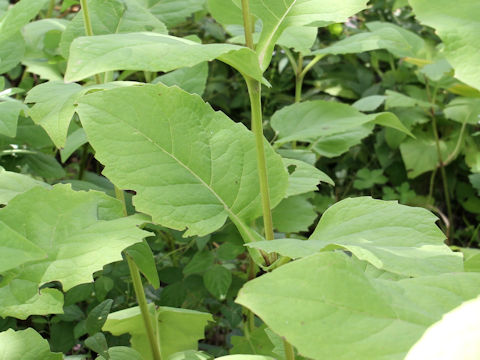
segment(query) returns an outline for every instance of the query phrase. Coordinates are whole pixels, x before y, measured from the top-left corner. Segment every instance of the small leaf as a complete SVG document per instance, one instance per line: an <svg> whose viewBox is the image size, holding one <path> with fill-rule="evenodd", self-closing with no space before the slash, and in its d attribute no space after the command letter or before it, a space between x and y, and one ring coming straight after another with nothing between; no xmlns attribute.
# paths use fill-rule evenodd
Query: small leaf
<svg viewBox="0 0 480 360"><path fill-rule="evenodd" d="M203 275L203 281L206 288L211 294L222 301L226 299L226 296L232 282L232 273L227 269L223 266L219 265L214 265L209 268Z"/></svg>
<svg viewBox="0 0 480 360"><path fill-rule="evenodd" d="M111 360L146 360L139 352L129 347L121 346L114 346L116 347L112 347L108 350L109 358ZM98 357L97 360L101 360Z"/></svg>
<svg viewBox="0 0 480 360"><path fill-rule="evenodd" d="M186 276L199 273L202 273L212 266L215 257L213 253L207 249L196 253L195 254L190 261L183 270L183 272Z"/></svg>
<svg viewBox="0 0 480 360"><path fill-rule="evenodd" d="M23 193L29 190L34 187L38 186L48 188L51 186L46 183L36 180L31 177L27 175L22 174L8 171L0 167L0 204L5 205L12 199L19 194Z"/></svg>
<svg viewBox="0 0 480 360"><path fill-rule="evenodd" d="M333 186L335 185L332 179L326 174L315 167L305 162L299 160L283 158L283 161L289 173L287 193L286 192L286 197L303 194L309 192L316 191L318 183L323 182Z"/></svg>
<svg viewBox="0 0 480 360"><path fill-rule="evenodd" d="M314 207L308 200L311 196L311 194L303 194L301 195L292 196L283 200L280 204L276 206L272 213L274 228L280 232L287 233L292 233L306 231L313 223L317 217Z"/></svg>
<svg viewBox="0 0 480 360"><path fill-rule="evenodd" d="M89 337L85 340L85 345L92 350L101 356L105 359L110 359L108 346L107 341L104 334L100 332L98 332L93 335ZM88 325L88 318L87 320L87 327Z"/></svg>
<svg viewBox="0 0 480 360"><path fill-rule="evenodd" d="M380 185L385 184L388 180L383 174L383 169L370 170L367 168L363 168L358 171L356 175L356 179L353 184L354 188L359 190L370 189L376 185Z"/></svg>
<svg viewBox="0 0 480 360"><path fill-rule="evenodd" d="M139 269L146 278L155 289L160 288L160 282L157 271L154 256L150 247L146 241L139 243L135 244L129 247L125 250L126 254L132 258Z"/></svg>
<svg viewBox="0 0 480 360"><path fill-rule="evenodd" d="M107 319L109 313L113 304L113 299L107 299L101 303L91 310L87 318L86 323L86 327L88 334L92 335L100 331Z"/></svg>

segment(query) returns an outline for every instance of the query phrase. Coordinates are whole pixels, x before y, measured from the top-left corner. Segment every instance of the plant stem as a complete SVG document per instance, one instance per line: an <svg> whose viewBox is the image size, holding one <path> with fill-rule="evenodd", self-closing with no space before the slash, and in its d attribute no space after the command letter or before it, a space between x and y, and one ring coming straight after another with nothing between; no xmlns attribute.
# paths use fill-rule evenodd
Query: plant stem
<svg viewBox="0 0 480 360"><path fill-rule="evenodd" d="M303 68L303 56L300 52L298 58L297 70L295 75L296 79L295 94L295 103L297 103L301 102L302 95L302 91L304 76L302 76Z"/></svg>
<svg viewBox="0 0 480 360"><path fill-rule="evenodd" d="M149 311L139 270L133 260L127 255L126 256L127 262L129 267L131 276L133 281L133 284L137 299L141 312L152 354L154 360L161 360L161 356L159 342L152 323L152 319Z"/></svg>
<svg viewBox="0 0 480 360"><path fill-rule="evenodd" d="M51 17L53 13L53 11L55 7L56 0L50 0L49 6L46 14L46 18L51 18Z"/></svg>
<svg viewBox="0 0 480 360"><path fill-rule="evenodd" d="M253 34L253 26L252 17L250 13L249 2L249 0L242 0L242 8L243 18L245 37L246 46L253 50L254 49Z"/></svg>
<svg viewBox="0 0 480 360"><path fill-rule="evenodd" d="M251 124L252 130L255 136L257 161L260 185L265 233L266 240L274 240L272 215L271 210L266 160L264 145L263 126L261 99L261 83L251 78L246 78L247 85L251 104Z"/></svg>
<svg viewBox="0 0 480 360"><path fill-rule="evenodd" d="M81 6L82 9L84 22L85 32L87 36L93 36L93 30L89 12L88 7L87 0L80 0ZM95 80L97 84L101 84L102 82L99 74L95 74Z"/></svg>
<svg viewBox="0 0 480 360"><path fill-rule="evenodd" d="M287 341L284 338L283 341L285 352L285 356L286 360L295 360L295 354L293 346Z"/></svg>

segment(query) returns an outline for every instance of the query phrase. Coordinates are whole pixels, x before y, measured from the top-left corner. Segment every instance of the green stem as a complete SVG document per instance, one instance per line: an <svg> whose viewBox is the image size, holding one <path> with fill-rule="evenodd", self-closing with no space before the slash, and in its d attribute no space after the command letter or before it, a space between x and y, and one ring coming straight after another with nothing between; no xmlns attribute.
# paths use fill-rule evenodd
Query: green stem
<svg viewBox="0 0 480 360"><path fill-rule="evenodd" d="M255 136L256 149L259 178L263 213L263 217L265 232L265 236L266 240L274 240L273 224L270 201L266 160L264 145L262 108L261 103L261 83L251 78L247 77L246 79L251 105L251 124L252 130Z"/></svg>
<svg viewBox="0 0 480 360"><path fill-rule="evenodd" d="M78 180L82 180L83 178L87 162L88 150L88 143L83 145L82 157L81 159L79 172L78 176Z"/></svg>
<svg viewBox="0 0 480 360"><path fill-rule="evenodd" d="M253 34L253 24L252 17L250 13L249 2L249 0L242 0L242 8L243 18L245 37L246 46L253 50L254 49Z"/></svg>
<svg viewBox="0 0 480 360"><path fill-rule="evenodd" d="M303 56L300 52L299 54L297 68L296 76L295 97L295 103L297 103L301 102L302 94L302 89L303 85L304 75L302 77L303 67Z"/></svg>
<svg viewBox="0 0 480 360"><path fill-rule="evenodd" d="M284 338L283 341L285 352L285 356L286 360L295 360L295 354L293 346L287 341Z"/></svg>
<svg viewBox="0 0 480 360"><path fill-rule="evenodd" d="M49 6L46 14L46 18L51 18L51 17L53 13L53 11L55 7L56 0L50 0Z"/></svg>
<svg viewBox="0 0 480 360"><path fill-rule="evenodd" d="M90 16L88 8L87 0L80 0L83 15L85 32L87 36L93 36L93 30ZM95 80L97 84L101 84L102 82L99 74L95 74Z"/></svg>
<svg viewBox="0 0 480 360"><path fill-rule="evenodd" d="M152 354L154 360L161 360L161 356L159 343L158 338L155 332L145 295L143 285L141 280L140 273L138 268L132 259L127 255L126 257L127 261L130 271L133 282L133 284L137 299L141 312Z"/></svg>

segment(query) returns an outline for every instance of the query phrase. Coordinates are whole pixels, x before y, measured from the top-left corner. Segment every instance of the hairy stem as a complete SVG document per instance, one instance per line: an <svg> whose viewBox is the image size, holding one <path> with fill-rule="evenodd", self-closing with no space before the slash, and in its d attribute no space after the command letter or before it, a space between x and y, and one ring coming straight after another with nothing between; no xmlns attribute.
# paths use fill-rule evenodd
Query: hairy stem
<svg viewBox="0 0 480 360"><path fill-rule="evenodd" d="M137 301L139 305L141 312L152 354L154 360L161 360L160 348L157 336L152 323L152 318L149 311L139 270L137 266L133 260L127 255L126 257L130 272L133 282L134 289L136 294Z"/></svg>
<svg viewBox="0 0 480 360"><path fill-rule="evenodd" d="M93 30L90 15L89 13L87 0L80 0L81 6L82 9L84 22L85 32L87 36L93 36ZM97 84L101 84L102 82L99 74L95 74L95 80Z"/></svg>

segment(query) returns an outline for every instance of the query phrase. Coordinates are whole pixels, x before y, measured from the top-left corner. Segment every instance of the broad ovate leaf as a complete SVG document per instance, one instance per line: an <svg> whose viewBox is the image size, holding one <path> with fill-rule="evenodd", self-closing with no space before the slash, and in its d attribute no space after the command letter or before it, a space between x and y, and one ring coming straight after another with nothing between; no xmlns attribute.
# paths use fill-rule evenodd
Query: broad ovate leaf
<svg viewBox="0 0 480 360"><path fill-rule="evenodd" d="M429 326L439 320L442 315L466 301L479 295L480 275L467 273L446 274L396 281L378 279L365 274L363 264L341 252L323 252L292 262L247 283L240 291L236 301L251 310L266 322L272 331L285 338L304 356L312 359L333 360L401 360Z"/></svg>
<svg viewBox="0 0 480 360"><path fill-rule="evenodd" d="M41 335L31 328L25 329L27 330L15 331L11 329L0 333L0 360L63 360L63 354L59 353L52 353L47 340L43 339Z"/></svg>
<svg viewBox="0 0 480 360"><path fill-rule="evenodd" d="M418 20L423 24L435 28L438 35L442 40L444 44L443 54L455 70L455 75L458 79L475 88L480 89L480 72L477 71L480 66L480 44L478 40L478 35L480 32L480 3L476 0L461 0L453 6L451 1L447 0L439 0L434 2L427 0L408 0L411 5Z"/></svg>
<svg viewBox="0 0 480 360"><path fill-rule="evenodd" d="M1 270L4 276L3 284L20 280L35 282L39 285L54 281L60 281L65 291L76 285L93 281L92 273L101 269L104 265L122 259L121 251L127 247L142 240L148 233L137 228L144 220L138 217L123 217L121 202L98 192L75 192L67 185L56 185L51 189L36 187L12 199L6 207L0 210L0 225L5 229L1 231L0 245L3 249L0 255ZM12 256L13 252L21 251L32 256Z"/></svg>
<svg viewBox="0 0 480 360"><path fill-rule="evenodd" d="M204 338L204 329L208 322L214 320L210 314L191 310L166 307L160 307L156 309L151 303L149 309L152 319L157 322L156 327L160 345L162 358L168 359L170 355L183 351L192 350L197 350L198 346L198 340ZM130 334L132 348L136 350L142 355L144 360L149 360L153 359L151 353L146 334L142 316L139 307L134 307L109 314L108 318L103 328L104 331L108 331L115 335Z"/></svg>
<svg viewBox="0 0 480 360"><path fill-rule="evenodd" d="M287 106L277 112L272 116L271 123L272 128L278 133L277 145L292 141L302 141L316 143L342 133L355 130L370 123L373 123L394 128L403 132L410 133L396 116L391 113L380 113L367 115L360 112L353 107L346 104L321 100L308 101Z"/></svg>
<svg viewBox="0 0 480 360"><path fill-rule="evenodd" d="M431 326L409 352L405 360L422 360L426 359L445 360L455 359L462 360L475 360L480 358L480 343L478 339L480 336L480 329L478 325L478 320L480 317L480 296L475 299L465 302L444 316L440 321Z"/></svg>
<svg viewBox="0 0 480 360"><path fill-rule="evenodd" d="M270 62L272 52L275 44L283 32L290 27L296 26L298 27L320 22L343 22L349 17L362 10L366 7L367 0L341 0L335 1L313 0L251 0L250 5L251 13L256 17L262 21L262 31L256 49L261 67L265 70Z"/></svg>
<svg viewBox="0 0 480 360"><path fill-rule="evenodd" d="M99 73L116 70L128 70L161 71L166 72L185 67L191 67L205 61L218 59L232 66L242 73L258 80L262 80L262 72L258 64L255 52L245 47L228 44L200 44L194 41L167 35L152 33L131 33L127 34L116 34L75 38L71 46L67 70L65 76L66 81L78 81Z"/></svg>
<svg viewBox="0 0 480 360"><path fill-rule="evenodd" d="M167 227L179 230L187 229L185 236L206 235L220 228L229 216L242 231L247 230L243 222L252 220L261 215L261 209L254 137L242 124L234 123L221 112L216 112L198 96L189 94L176 87L169 88L161 84L119 89L93 93L80 99L78 111L89 140L96 152L97 159L105 165L104 174L121 189L135 190L136 194L133 200L137 210L152 215L153 221ZM272 203L273 207L284 197L289 177L278 154L265 142L265 147Z"/></svg>
<svg viewBox="0 0 480 360"><path fill-rule="evenodd" d="M463 267L461 254L452 252L444 243L445 236L435 223L438 218L424 208L416 208L400 205L393 201L385 201L364 197L343 200L332 206L324 213L314 232L308 240L284 239L252 243L248 245L269 252L277 252L282 255L294 258L306 257L314 252L322 251L329 246L340 246L354 254L359 259L364 260L381 269L404 276L420 276L462 271Z"/></svg>
<svg viewBox="0 0 480 360"><path fill-rule="evenodd" d="M287 197L306 193L317 190L317 185L321 182L323 182L333 186L335 185L332 179L326 174L312 165L300 160L284 158L283 161L289 173L288 186L286 195Z"/></svg>

